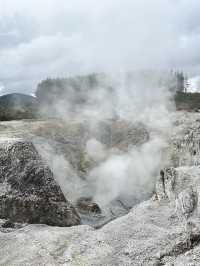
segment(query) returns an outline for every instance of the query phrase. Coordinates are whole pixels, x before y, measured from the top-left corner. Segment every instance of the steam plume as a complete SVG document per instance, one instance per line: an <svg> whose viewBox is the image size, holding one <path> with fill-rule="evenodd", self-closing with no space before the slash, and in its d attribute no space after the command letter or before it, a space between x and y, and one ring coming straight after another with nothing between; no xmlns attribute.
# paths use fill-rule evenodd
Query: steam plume
<svg viewBox="0 0 200 266"><path fill-rule="evenodd" d="M173 104L171 100L171 96L166 83L160 88L156 82L158 77L152 77L148 83L144 79L139 82L133 78L129 79L126 74L121 73L117 75L100 75L98 78L98 86L92 91L88 90L85 96L87 100L82 104L72 105L67 99L74 97L74 91L66 88L66 93L65 97L61 99L57 99L54 105L54 109L59 117L63 119L64 123L70 123L71 117L76 121L87 121L88 135L83 144L84 152L89 158L95 162L93 167L88 172L86 178L87 182L83 182L78 176L64 157L53 156L50 160L46 154L45 156L48 160L57 179L66 195L70 196L74 200L81 195L88 194L94 198L101 206L107 205L112 201L119 197L133 196L138 201L144 199L150 195L153 190L156 176L163 165L163 152L167 146L167 141L171 126L171 112L173 109ZM101 121L109 121L107 122L118 121L125 121L131 125L137 125L142 124L145 129L149 132L149 140L139 146L131 143L124 149L108 145L96 136L104 129L101 126ZM50 110L50 106L46 106L46 111ZM143 138L138 135L134 138ZM69 195L70 191L74 195ZM128 139L128 136L123 137Z"/></svg>

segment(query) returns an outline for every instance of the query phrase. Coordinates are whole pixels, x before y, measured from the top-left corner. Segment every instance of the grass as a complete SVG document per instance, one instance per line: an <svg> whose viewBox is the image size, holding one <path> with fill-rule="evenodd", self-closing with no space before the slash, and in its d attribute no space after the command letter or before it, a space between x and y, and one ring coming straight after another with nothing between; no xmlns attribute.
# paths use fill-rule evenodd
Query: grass
<svg viewBox="0 0 200 266"><path fill-rule="evenodd" d="M175 102L177 110L195 111L200 111L200 93L186 93L178 92L175 96Z"/></svg>

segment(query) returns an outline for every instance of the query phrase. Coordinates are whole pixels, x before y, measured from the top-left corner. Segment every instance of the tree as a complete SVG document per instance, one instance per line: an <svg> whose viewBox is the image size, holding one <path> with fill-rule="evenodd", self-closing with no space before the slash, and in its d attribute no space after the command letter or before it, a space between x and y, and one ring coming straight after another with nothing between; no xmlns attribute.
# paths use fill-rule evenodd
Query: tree
<svg viewBox="0 0 200 266"><path fill-rule="evenodd" d="M181 92L185 92L185 78L183 72L177 72L175 73L176 77L176 91Z"/></svg>

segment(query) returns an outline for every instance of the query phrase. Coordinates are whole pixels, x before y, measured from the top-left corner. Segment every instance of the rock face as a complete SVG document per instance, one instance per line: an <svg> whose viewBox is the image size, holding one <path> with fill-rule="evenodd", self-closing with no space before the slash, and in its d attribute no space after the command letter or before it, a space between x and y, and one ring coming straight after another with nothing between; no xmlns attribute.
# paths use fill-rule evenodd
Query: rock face
<svg viewBox="0 0 200 266"><path fill-rule="evenodd" d="M171 168L167 168L163 170L161 170L160 175L156 184L157 194L157 196L159 200L164 199L170 199L174 196L172 192L174 187L175 181L176 172L174 168L172 166Z"/></svg>
<svg viewBox="0 0 200 266"><path fill-rule="evenodd" d="M171 165L176 166L174 167L181 166L189 166L196 165L196 166L200 165L200 117L199 113L186 113L188 112L183 113L181 112L176 115L176 117L174 129L172 133L170 144L171 160Z"/></svg>
<svg viewBox="0 0 200 266"><path fill-rule="evenodd" d="M172 188L171 192L177 196L173 199L149 200L138 205L133 208L130 213L107 224L99 230L95 230L88 226L81 226L69 228L61 228L33 225L11 232L8 234L0 233L0 264L5 265L64 265L75 266L79 265L90 266L125 266L129 265L140 266L157 266L164 265L185 266L192 265L196 266L200 265L200 260L199 256L200 248L200 230L199 226L200 220L198 213L199 205L198 197L200 190L195 184L199 184L200 180L200 171L191 166L191 168L183 169L176 168L177 175L173 178L177 184ZM176 204L179 199L181 204ZM192 189L189 188L191 183ZM194 176L194 180L190 177ZM7 252L10 256L6 256Z"/></svg>
<svg viewBox="0 0 200 266"><path fill-rule="evenodd" d="M32 143L24 140L13 140L10 142L9 140L0 144L0 217L4 219L8 219L14 222L39 223L61 226L70 226L80 224L80 218L73 207L65 198L60 188L57 184L50 169L44 164L40 156Z"/></svg>

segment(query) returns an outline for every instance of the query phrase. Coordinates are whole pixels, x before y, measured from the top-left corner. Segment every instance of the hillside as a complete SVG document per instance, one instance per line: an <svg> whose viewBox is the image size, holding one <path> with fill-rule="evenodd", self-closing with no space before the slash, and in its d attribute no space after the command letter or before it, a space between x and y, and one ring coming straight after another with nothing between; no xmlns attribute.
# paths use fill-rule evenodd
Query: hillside
<svg viewBox="0 0 200 266"><path fill-rule="evenodd" d="M0 120L2 121L7 120L11 120L28 119L35 118L37 113L38 103L36 98L29 95L22 94L18 93L14 93L10 94L4 95L0 97Z"/></svg>

